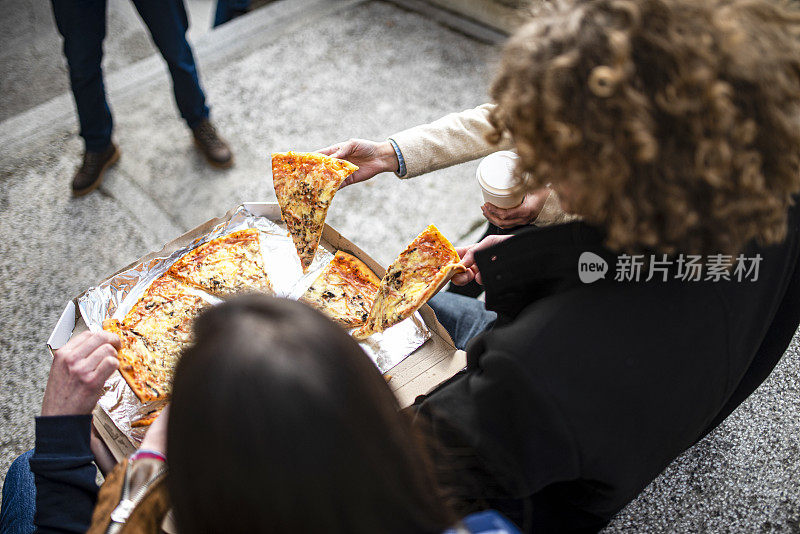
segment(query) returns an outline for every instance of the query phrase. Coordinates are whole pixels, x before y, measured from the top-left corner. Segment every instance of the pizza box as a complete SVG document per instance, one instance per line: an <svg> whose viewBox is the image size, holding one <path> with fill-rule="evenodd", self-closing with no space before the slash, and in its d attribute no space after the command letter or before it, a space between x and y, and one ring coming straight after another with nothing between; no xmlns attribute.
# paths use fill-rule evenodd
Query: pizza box
<svg viewBox="0 0 800 534"><path fill-rule="evenodd" d="M397 397L402 408L411 405L416 397L429 391L448 379L466 366L466 354L456 349L448 333L438 321L432 309L426 305L418 311L431 332L431 338L410 355L388 371L387 377L391 375L388 384ZM114 456L119 461L133 452L137 446L113 424L109 416L98 405L93 412L93 422L95 429ZM47 347L51 352L63 346L72 335L88 329L78 310L78 300L82 293L68 302L47 342ZM213 219L187 232L166 244L161 250L148 254L111 275L107 279L154 258L162 257L186 245L194 239L207 233L230 216L239 206L222 217ZM366 253L326 223L320 245L331 252L342 250L356 256L382 278L386 270ZM280 210L277 203L251 202L242 205L254 215L267 217L276 220L280 220Z"/></svg>

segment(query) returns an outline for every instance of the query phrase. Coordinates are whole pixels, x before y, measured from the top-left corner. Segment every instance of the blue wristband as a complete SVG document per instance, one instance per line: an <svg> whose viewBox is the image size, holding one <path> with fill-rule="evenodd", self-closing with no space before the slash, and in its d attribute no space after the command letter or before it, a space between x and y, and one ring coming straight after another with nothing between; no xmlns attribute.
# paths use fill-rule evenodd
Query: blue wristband
<svg viewBox="0 0 800 534"><path fill-rule="evenodd" d="M394 172L398 177L402 178L406 176L407 172L406 164L404 158L400 149L396 142L390 138L388 140L392 146L396 154L398 160L399 166L398 170Z"/></svg>

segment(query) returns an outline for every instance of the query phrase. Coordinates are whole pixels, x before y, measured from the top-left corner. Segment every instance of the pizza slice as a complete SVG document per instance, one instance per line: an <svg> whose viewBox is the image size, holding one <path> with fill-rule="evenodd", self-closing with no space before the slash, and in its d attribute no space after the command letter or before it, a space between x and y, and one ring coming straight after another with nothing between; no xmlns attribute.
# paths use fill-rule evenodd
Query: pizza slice
<svg viewBox="0 0 800 534"><path fill-rule="evenodd" d="M188 286L165 273L153 282L145 293L122 320L109 319L103 322L103 329L117 334L121 340L121 349L116 353L120 363L119 370L138 398L144 403L167 398L171 387L172 373L183 348L191 342L191 323L207 303Z"/></svg>
<svg viewBox="0 0 800 534"><path fill-rule="evenodd" d="M435 226L431 225L415 238L389 267L380 284L378 292L365 325L352 334L357 339L364 339L373 333L380 332L396 324L410 316L421 307L447 283L452 276L465 270L454 247L439 231Z"/></svg>
<svg viewBox="0 0 800 534"><path fill-rule="evenodd" d="M156 410L147 414L142 417L131 422L131 427L133 428L146 427L151 425L159 416L164 408L160 408Z"/></svg>
<svg viewBox="0 0 800 534"><path fill-rule="evenodd" d="M122 345L117 354L119 362L119 371L139 400L143 402L148 402L167 398L171 379L171 372L163 353L159 351L145 338L132 329L124 328L120 322L114 319L108 319L103 322L103 329L119 336Z"/></svg>
<svg viewBox="0 0 800 534"><path fill-rule="evenodd" d="M252 228L233 232L207 242L184 255L171 266L168 272L173 277L218 296L224 296L244 292L261 292L272 293L272 287L268 277L264 270L259 238L259 230Z"/></svg>
<svg viewBox="0 0 800 534"><path fill-rule="evenodd" d="M323 230L327 212L331 202L341 183L359 168L349 162L316 153L303 153L288 152L272 154L273 183L277 199L281 209L282 217L294 242L304 274L312 263Z"/></svg>
<svg viewBox="0 0 800 534"><path fill-rule="evenodd" d="M341 250L336 252L334 258L301 298L303 300L324 313L339 324L347 328L354 328L364 325L378 290L380 279L359 259Z"/></svg>

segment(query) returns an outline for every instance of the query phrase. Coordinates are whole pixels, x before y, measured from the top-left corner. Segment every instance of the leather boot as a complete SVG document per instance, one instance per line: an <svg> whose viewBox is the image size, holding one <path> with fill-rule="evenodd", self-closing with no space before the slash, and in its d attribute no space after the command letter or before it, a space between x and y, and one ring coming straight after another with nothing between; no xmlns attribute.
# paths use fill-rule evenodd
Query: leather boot
<svg viewBox="0 0 800 534"><path fill-rule="evenodd" d="M211 165L220 168L227 168L233 165L233 156L231 151L227 144L219 135L212 123L206 119L192 129L195 144Z"/></svg>
<svg viewBox="0 0 800 534"><path fill-rule="evenodd" d="M120 153L116 145L112 142L105 150L100 152L86 151L84 154L82 163L76 172L72 182L72 190L73 196L77 197L85 195L94 190L101 185L106 169L118 161Z"/></svg>

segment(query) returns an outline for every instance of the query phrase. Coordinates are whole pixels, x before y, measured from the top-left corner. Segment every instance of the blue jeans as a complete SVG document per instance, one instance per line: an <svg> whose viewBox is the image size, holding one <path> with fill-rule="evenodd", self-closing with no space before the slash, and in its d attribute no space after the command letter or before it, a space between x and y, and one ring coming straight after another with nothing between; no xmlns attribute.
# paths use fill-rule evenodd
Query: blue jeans
<svg viewBox="0 0 800 534"><path fill-rule="evenodd" d="M240 13L249 9L252 0L218 0L216 5L215 16L213 26L216 27L229 21L234 17L234 14Z"/></svg>
<svg viewBox="0 0 800 534"><path fill-rule="evenodd" d="M0 534L30 534L34 532L34 518L36 497L34 477L30 469L29 460L35 451L31 450L19 456L8 469L3 487L2 503L0 511Z"/></svg>
<svg viewBox="0 0 800 534"><path fill-rule="evenodd" d="M440 292L427 302L434 311L439 321L449 333L457 349L464 350L468 342L475 336L491 328L497 317L497 313L486 310L483 302L473 298L450 292Z"/></svg>
<svg viewBox="0 0 800 534"><path fill-rule="evenodd" d="M64 40L63 49L68 64L72 91L75 99L80 125L80 134L83 138L87 151L102 151L111 143L112 117L106 98L101 65L103 52L102 46L106 31L106 0L51 0L57 27ZM201 86L191 48L186 39L188 27L188 17L182 0L132 0L136 8L149 30L153 40L167 64L172 78L175 99L181 115L191 129L210 115Z"/></svg>

